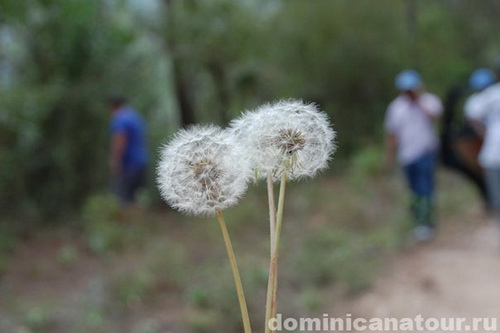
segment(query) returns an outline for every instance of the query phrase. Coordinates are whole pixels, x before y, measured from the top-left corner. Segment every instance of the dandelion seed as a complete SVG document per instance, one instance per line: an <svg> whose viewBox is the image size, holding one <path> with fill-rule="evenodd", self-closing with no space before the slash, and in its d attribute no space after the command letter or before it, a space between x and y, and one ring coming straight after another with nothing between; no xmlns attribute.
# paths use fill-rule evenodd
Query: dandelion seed
<svg viewBox="0 0 500 333"><path fill-rule="evenodd" d="M170 142L161 148L160 161L157 168L157 181L161 196L174 208L184 212L196 215L214 215L217 209L224 209L234 205L247 188L247 181L251 172L246 159L241 157L241 149L237 149L237 142L230 132L221 129L215 126L194 126L186 130L180 130Z"/></svg>

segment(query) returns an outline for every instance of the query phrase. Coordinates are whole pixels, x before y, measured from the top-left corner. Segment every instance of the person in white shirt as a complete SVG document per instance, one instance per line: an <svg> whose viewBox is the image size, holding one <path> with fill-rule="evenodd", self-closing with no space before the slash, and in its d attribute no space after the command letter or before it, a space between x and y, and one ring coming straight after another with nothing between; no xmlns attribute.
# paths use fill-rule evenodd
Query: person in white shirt
<svg viewBox="0 0 500 333"><path fill-rule="evenodd" d="M500 224L500 82L493 84L494 80L493 73L488 70L482 69L474 72L471 76L470 83L477 82L482 83L482 86L477 86L479 91L468 98L464 106L464 110L467 117L479 133L483 135L484 141L479 156L479 163L484 171L490 204L495 220Z"/></svg>
<svg viewBox="0 0 500 333"><path fill-rule="evenodd" d="M415 70L404 70L396 76L395 84L400 93L389 105L386 114L384 127L387 133L387 154L390 161L394 160L396 156L403 169L412 196L411 201L411 209L416 225L413 232L415 240L420 241L432 240L435 230L433 199L435 186L434 175L439 141L433 125L434 121L442 114L443 108L441 101L437 96L424 91L420 75Z"/></svg>

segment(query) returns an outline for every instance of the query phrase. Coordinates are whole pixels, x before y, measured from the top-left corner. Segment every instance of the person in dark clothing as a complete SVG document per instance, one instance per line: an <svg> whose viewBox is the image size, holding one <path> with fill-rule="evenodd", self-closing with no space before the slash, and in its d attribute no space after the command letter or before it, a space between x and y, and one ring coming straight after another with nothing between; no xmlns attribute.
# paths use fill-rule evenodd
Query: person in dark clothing
<svg viewBox="0 0 500 333"><path fill-rule="evenodd" d="M441 145L440 154L443 165L452 169L464 176L476 186L479 192L487 210L491 209L484 175L483 171L478 162L478 158L479 152L482 146L483 140L480 134L463 115L463 113L458 108L461 102L464 98L469 96L471 92L476 93L482 90L494 82L494 76L492 71L485 69L478 69L471 74L469 82L456 85L450 89L445 100L444 109L443 120L441 124Z"/></svg>

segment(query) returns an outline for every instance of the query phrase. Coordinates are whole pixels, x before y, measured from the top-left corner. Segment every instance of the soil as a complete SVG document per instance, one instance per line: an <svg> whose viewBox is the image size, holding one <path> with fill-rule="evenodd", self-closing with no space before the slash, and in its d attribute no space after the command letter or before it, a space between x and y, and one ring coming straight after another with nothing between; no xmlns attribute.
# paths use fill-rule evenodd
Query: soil
<svg viewBox="0 0 500 333"><path fill-rule="evenodd" d="M464 216L449 217L439 223L439 232L436 239L430 243L409 245L403 250L385 259L386 263L376 279L371 289L356 296L337 298L331 314L339 319L349 314L354 318L414 318L419 315L425 318L496 318L500 326L500 228L483 215L480 205L468 208ZM8 271L0 277L0 333L27 332L67 332L66 327L70 327L78 317L81 321L83 311L89 312L89 303L94 306L106 301L106 280L104 274L111 274L116 267L108 267L109 263L89 254L81 243L81 236L64 233L58 234L38 234L32 238L21 241L12 256ZM107 315L113 316L124 327L115 330L104 327L95 332L185 332L177 326L180 309L172 301L165 304L155 304L154 308L162 309L162 313L148 315L163 319L153 324L117 311ZM43 313L28 313L39 305L34 302L42 299L49 308L52 304L67 306L67 311L54 313L56 325L47 324L47 329L31 330L19 323L30 321L43 322L43 318L37 320ZM61 248L71 243L78 255L77 264L67 266L61 258ZM168 231L176 237L184 237L181 223L178 227ZM141 324L137 329L124 329L132 322ZM136 316L145 315L140 311L136 311ZM129 258L125 262L137 262ZM487 332L480 329L476 332Z"/></svg>
<svg viewBox="0 0 500 333"><path fill-rule="evenodd" d="M341 318L349 313L355 318L414 318L419 315L424 318L467 318L467 323L471 323L474 318L493 318L500 324L500 288L499 284L500 270L500 227L482 216L478 207L475 221L444 221L441 226L441 232L433 242L411 246L391 259L385 270L380 274L371 290L336 306L334 313ZM474 331L485 332L488 328L481 325Z"/></svg>

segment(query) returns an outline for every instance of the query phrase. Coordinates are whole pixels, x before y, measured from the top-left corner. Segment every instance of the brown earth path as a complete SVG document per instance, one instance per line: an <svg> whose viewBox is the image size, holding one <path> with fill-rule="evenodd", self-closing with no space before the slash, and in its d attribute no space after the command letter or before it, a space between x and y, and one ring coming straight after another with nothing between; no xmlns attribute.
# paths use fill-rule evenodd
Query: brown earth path
<svg viewBox="0 0 500 333"><path fill-rule="evenodd" d="M448 222L434 242L427 244L414 246L395 256L385 270L377 279L372 289L335 309L334 313L341 317L348 313L352 313L352 318L414 318L419 315L426 318L467 318L466 324L472 324L472 318L491 318L490 323L498 322L496 331L500 331L500 228L492 222L459 223L454 225ZM480 324L476 329L470 327L470 331L483 332L492 331ZM447 331L445 329L439 329L435 332Z"/></svg>

